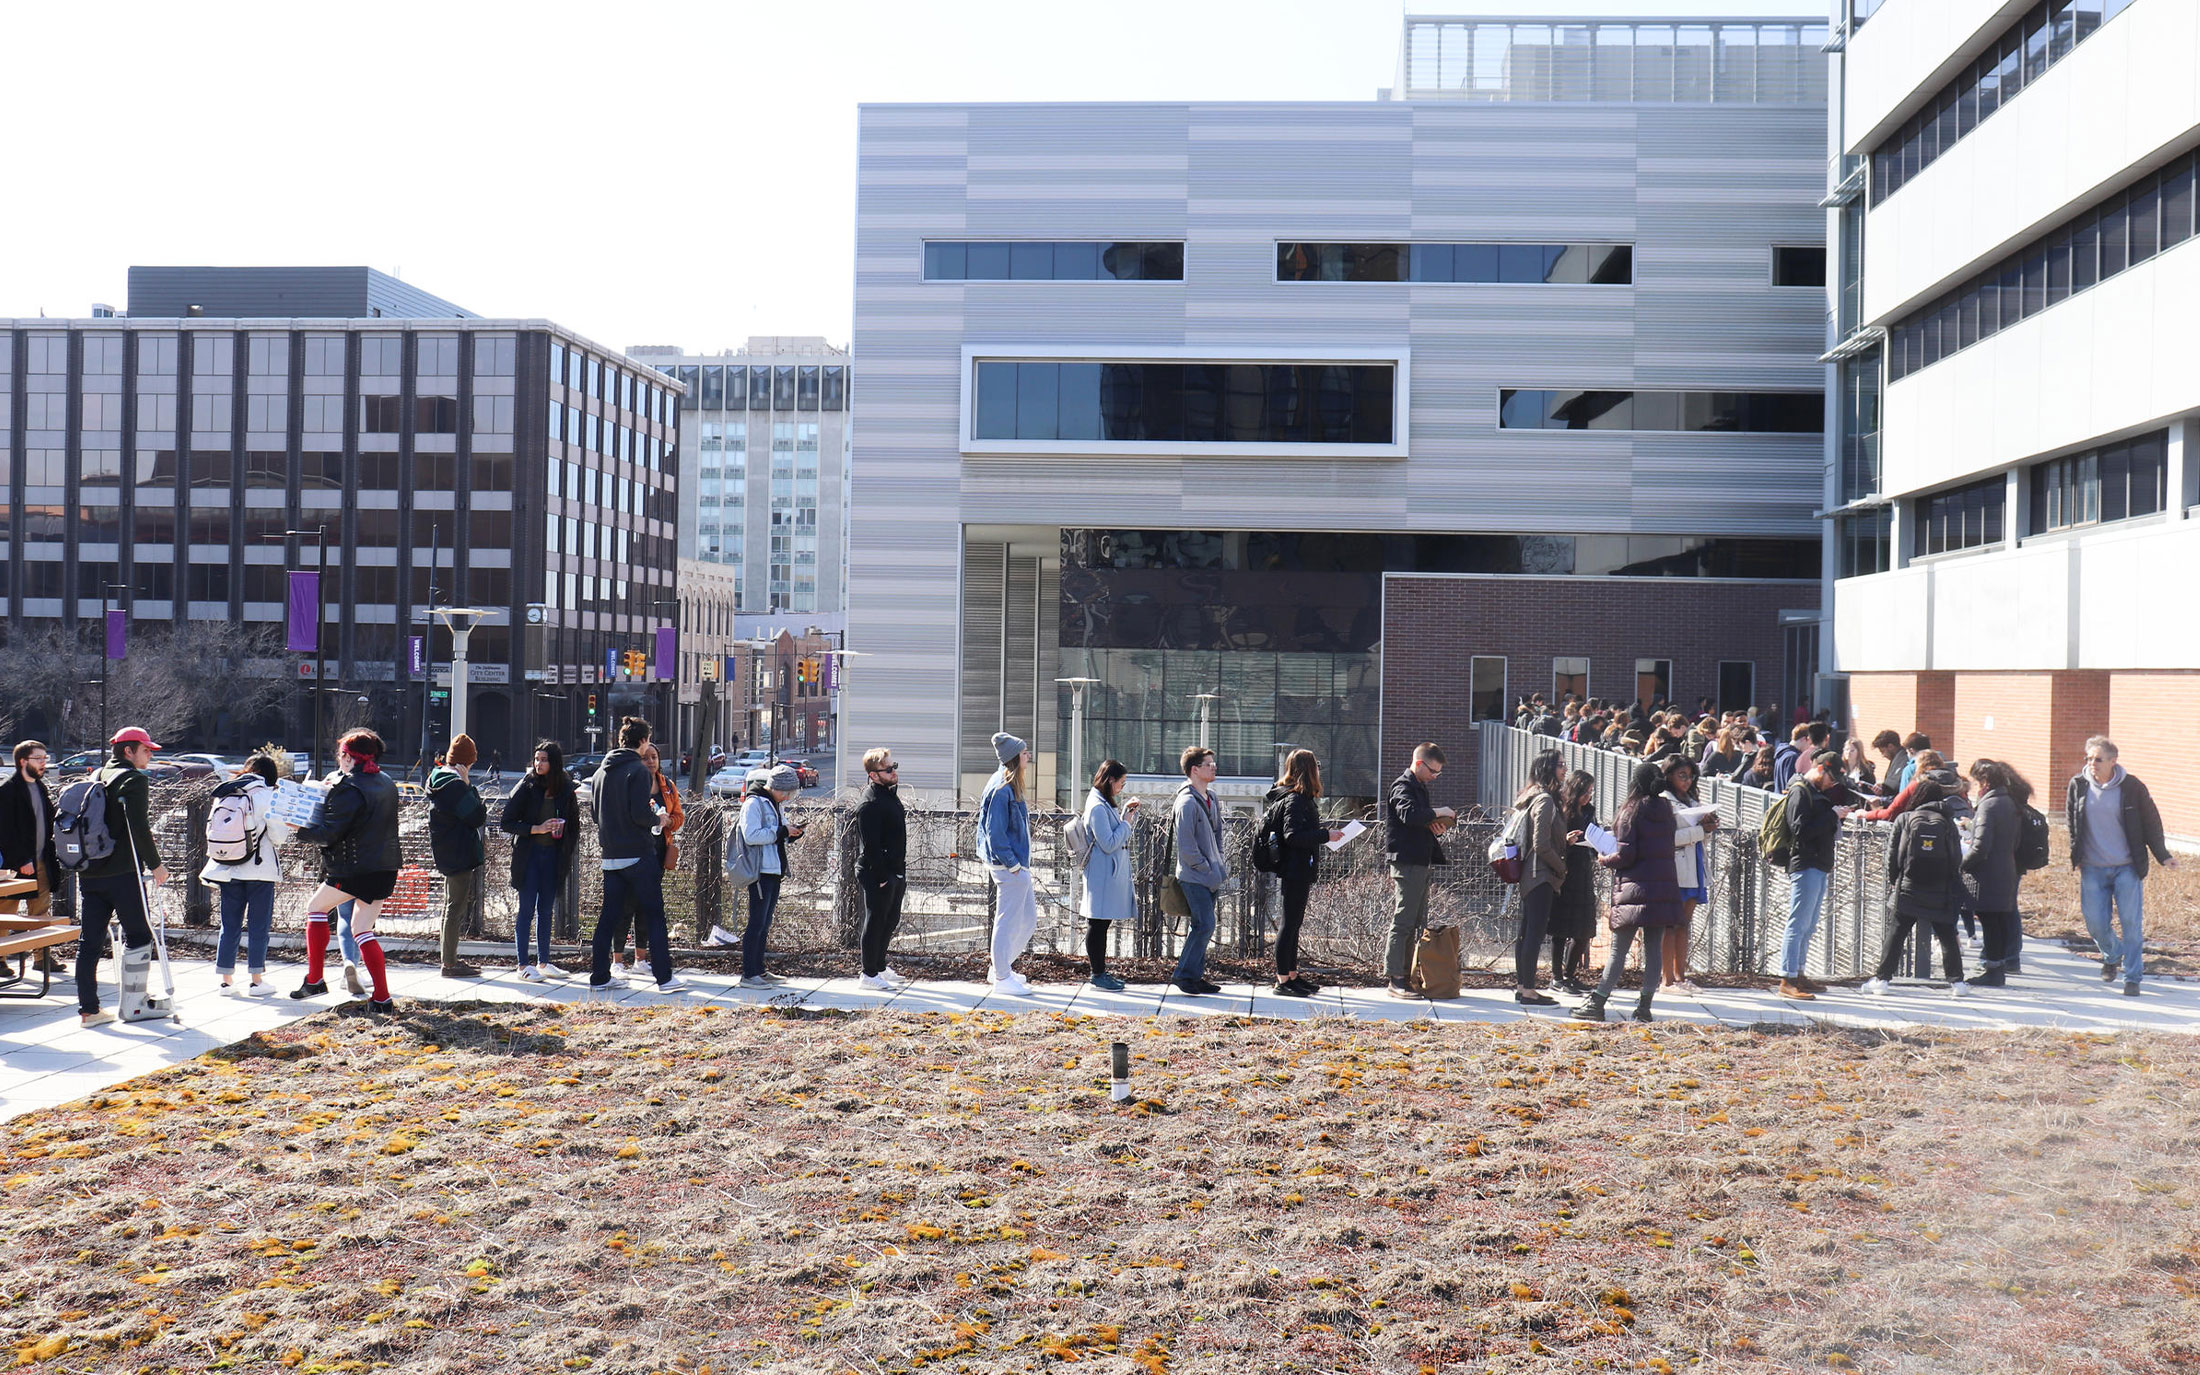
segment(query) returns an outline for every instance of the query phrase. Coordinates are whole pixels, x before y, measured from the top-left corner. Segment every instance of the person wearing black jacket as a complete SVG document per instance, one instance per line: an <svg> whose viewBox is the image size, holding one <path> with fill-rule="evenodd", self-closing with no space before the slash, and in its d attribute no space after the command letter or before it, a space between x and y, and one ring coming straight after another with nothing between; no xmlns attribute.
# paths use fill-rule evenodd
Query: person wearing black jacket
<svg viewBox="0 0 2200 1375"><path fill-rule="evenodd" d="M402 859L398 836L399 798L395 784L379 769L384 743L373 731L361 728L346 733L338 742L341 776L325 795L320 823L296 829L296 838L323 848L323 881L307 902L307 978L291 996L300 999L327 993L323 970L332 912L341 902L353 901L351 929L372 982L371 1012L394 1012L387 979L386 962L373 928L381 906L394 890Z"/></svg>
<svg viewBox="0 0 2200 1375"><path fill-rule="evenodd" d="M1277 859L1282 898L1282 918L1275 949L1276 977L1273 990L1282 996L1307 997L1319 992L1322 986L1298 974L1300 935L1311 890L1318 879L1322 847L1343 837L1342 829L1328 827L1319 817L1317 800L1324 793L1317 759L1311 750L1296 749L1286 759L1283 777L1264 798L1264 818L1281 805Z"/></svg>
<svg viewBox="0 0 2200 1375"><path fill-rule="evenodd" d="M875 991L890 991L907 981L887 965L887 950L899 922L906 885L906 816L898 794L898 766L885 748L868 750L863 758L868 785L856 813L859 836L858 881L866 909L861 942L862 986Z"/></svg>
<svg viewBox="0 0 2200 1375"><path fill-rule="evenodd" d="M2117 745L2102 735L2086 741L2086 769L2070 780L2065 797L2073 866L2079 870L2081 907L2088 930L2103 956L2102 980L2114 983L2121 965L2125 996L2138 996L2143 968L2143 901L2150 854L2166 868L2175 867L2158 809L2145 785L2119 764Z"/></svg>
<svg viewBox="0 0 2200 1375"><path fill-rule="evenodd" d="M1970 993L1956 932L1957 913L1968 897L1964 882L1959 826L1946 807L1944 785L1930 776L1916 782L1912 806L1896 819L1886 843L1887 905L1893 919L1876 973L1861 986L1866 994L1885 995L1888 991L1914 927L1928 924L1942 955L1944 972L1956 997Z"/></svg>
<svg viewBox="0 0 2200 1375"><path fill-rule="evenodd" d="M1572 994L1585 994L1588 990L1579 980L1595 933L1597 898L1595 879L1599 858L1594 848L1585 843L1586 829L1596 821L1594 776L1583 770L1574 770L1561 787L1560 803L1567 843L1565 877L1552 908L1549 929L1554 984Z"/></svg>
<svg viewBox="0 0 2200 1375"><path fill-rule="evenodd" d="M1426 918L1431 867L1449 864L1438 841L1456 820L1455 809L1434 807L1428 785L1444 770L1444 752L1432 742L1416 745L1410 767L1391 785L1384 807L1384 847L1390 863L1394 903L1384 971L1390 997L1411 1000L1421 997L1407 984L1412 952Z"/></svg>
<svg viewBox="0 0 2200 1375"><path fill-rule="evenodd" d="M36 892L26 905L27 915L44 916L50 911L53 882L58 871L53 841L54 797L44 778L50 757L45 746L37 740L22 740L13 749L14 774L0 786L0 854L10 874L36 881ZM48 952L40 951L42 965Z"/></svg>
<svg viewBox="0 0 2200 1375"><path fill-rule="evenodd" d="M570 874L579 839L577 789L565 770L562 746L546 739L536 746L529 769L504 803L498 828L512 837L510 880L520 899L513 926L519 978L532 982L566 977L551 961L551 925L555 901ZM530 923L534 926L539 958L530 960Z"/></svg>
<svg viewBox="0 0 2200 1375"><path fill-rule="evenodd" d="M90 1025L113 1020L113 1014L100 1010L96 969L104 954L110 917L122 925L125 947L118 961L121 1011L127 1021L166 1015L166 1004L145 995L153 951L153 938L142 875L149 873L154 884L166 884L169 874L161 859L150 822L150 784L144 770L160 747L143 728L125 727L110 739L111 758L96 774L107 800L107 826L115 847L107 857L92 861L78 873L80 936L76 975L81 1024Z"/></svg>
<svg viewBox="0 0 2200 1375"><path fill-rule="evenodd" d="M458 959L458 941L479 896L481 872L486 860L482 832L488 808L470 781L470 769L479 755L472 737L462 732L451 741L442 764L430 772L427 788L429 807L428 828L433 861L445 880L446 906L441 937L442 976L449 978L479 978L481 970Z"/></svg>
<svg viewBox="0 0 2200 1375"><path fill-rule="evenodd" d="M2024 822L2023 811L2032 793L2031 785L2004 762L1982 758L1971 765L1970 776L1980 787L1970 848L1962 866L1972 885L1974 903L1982 933L1982 970L1969 981L1975 986L2004 987L2008 975L2021 972L2022 933L2018 899L2021 877L2016 852Z"/></svg>
<svg viewBox="0 0 2200 1375"><path fill-rule="evenodd" d="M1787 822L1793 841L1788 867L1790 882L1788 913L1782 946L1782 978L1777 990L1782 997L1808 1001L1825 987L1804 976L1801 968L1822 914L1823 904L1833 865L1841 823L1850 809L1835 803L1834 796L1847 794L1838 772L1840 756L1828 748L1810 757L1808 773L1799 774L1786 790Z"/></svg>
<svg viewBox="0 0 2200 1375"><path fill-rule="evenodd" d="M651 740L651 724L639 717L625 717L618 728L618 748L609 753L592 780L602 875L602 910L592 938L590 987L599 989L611 983L611 952L624 944L630 920L640 920L658 993L673 993L685 987L672 971L662 892L663 862L659 846L664 814L655 797L656 776L639 751Z"/></svg>

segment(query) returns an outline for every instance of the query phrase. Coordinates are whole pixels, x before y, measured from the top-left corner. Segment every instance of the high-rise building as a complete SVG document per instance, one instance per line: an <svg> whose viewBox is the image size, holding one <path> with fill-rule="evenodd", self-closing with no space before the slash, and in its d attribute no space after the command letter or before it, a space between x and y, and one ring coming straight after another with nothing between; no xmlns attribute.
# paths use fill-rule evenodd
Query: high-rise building
<svg viewBox="0 0 2200 1375"><path fill-rule="evenodd" d="M2199 369L2186 321L2200 306L2200 101L2189 73L2200 48L2200 12L2186 0L2070 0L2014 6L1982 0L1851 2L1836 31L1842 77L1834 130L1836 430L1828 509L1834 668L1846 678L1850 717L1861 732L1922 730L1951 759L2004 758L2030 777L2052 809L2093 733L2116 737L2125 763L2150 783L2171 831L2200 838L2200 751L2181 724L2200 714L2200 622L2179 596L2200 569Z"/></svg>
<svg viewBox="0 0 2200 1375"><path fill-rule="evenodd" d="M654 629L673 617L678 385L544 319L481 319L365 269L136 269L126 317L0 320L0 443L8 501L0 536L0 590L13 627L96 625L108 597L148 629L210 619L279 628L286 616L285 570L327 566L325 641L328 677L371 698L375 723L400 743L416 737L426 691L416 690L410 639L424 637L422 674L450 655L447 634L427 624L430 605L482 607L490 613L471 638L470 727L484 748L516 761L537 734L584 739L586 696L608 694L610 707L655 710L664 685L620 672L622 652L655 651ZM287 721L234 723L233 746L269 736L304 742L312 715L298 706ZM314 665L275 657L247 670L310 678ZM256 313L272 302L343 312L307 318ZM443 312L430 317L361 313L402 307ZM187 313L149 316L146 304Z"/></svg>
<svg viewBox="0 0 2200 1375"><path fill-rule="evenodd" d="M1074 801L1093 765L1112 755L1139 772L1174 773L1180 748L1207 735L1226 774L1267 775L1285 744L1315 749L1332 793L1372 795L1423 738L1454 746L1446 801L1471 799L1475 770L1467 730L1531 693L1793 707L1809 703L1816 657L1823 418L1824 25L1791 21L1513 21L1409 18L1396 98L1365 103L874 105L860 111L854 347L866 366L865 421L856 437L849 631L862 686L844 707L843 782L863 747L890 744L912 789L970 797L994 765L989 736L1005 728L1036 746L1040 797Z"/></svg>
<svg viewBox="0 0 2200 1375"><path fill-rule="evenodd" d="M681 556L732 568L743 615L781 618L786 613L836 618L845 608L846 508L851 370L848 351L811 336L759 336L737 351L697 356L661 346L629 349L629 356L683 381L690 420L682 429L679 541Z"/></svg>

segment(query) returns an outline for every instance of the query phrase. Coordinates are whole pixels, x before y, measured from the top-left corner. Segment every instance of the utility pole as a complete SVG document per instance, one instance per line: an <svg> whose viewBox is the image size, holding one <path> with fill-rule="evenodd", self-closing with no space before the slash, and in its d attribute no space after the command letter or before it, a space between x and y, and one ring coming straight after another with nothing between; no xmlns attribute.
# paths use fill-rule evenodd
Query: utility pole
<svg viewBox="0 0 2200 1375"><path fill-rule="evenodd" d="M430 616L423 626L422 645L422 695L423 710L420 741L420 758L424 763L432 758L431 725L434 684L432 644L433 610L436 600L435 582L439 539L439 523L431 521L431 540L427 597Z"/></svg>

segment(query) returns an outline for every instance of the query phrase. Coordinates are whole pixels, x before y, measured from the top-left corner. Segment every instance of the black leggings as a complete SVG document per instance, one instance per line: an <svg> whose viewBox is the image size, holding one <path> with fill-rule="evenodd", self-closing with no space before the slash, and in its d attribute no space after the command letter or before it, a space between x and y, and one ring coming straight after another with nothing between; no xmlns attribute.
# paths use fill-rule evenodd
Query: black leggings
<svg viewBox="0 0 2200 1375"><path fill-rule="evenodd" d="M1106 973L1106 959L1110 932L1113 922L1104 920L1089 920L1086 938L1086 950L1091 974L1098 975Z"/></svg>
<svg viewBox="0 0 2200 1375"><path fill-rule="evenodd" d="M2001 964L2020 957L2022 938L2021 916L2017 911L1991 912L1982 911L1977 914L1982 930L1982 959L1990 964Z"/></svg>
<svg viewBox="0 0 2200 1375"><path fill-rule="evenodd" d="M1524 890L1521 895L1521 927L1516 940L1516 986L1521 989L1534 989L1537 984L1537 968L1548 924L1557 895L1557 886L1545 883L1531 890Z"/></svg>
<svg viewBox="0 0 2200 1375"><path fill-rule="evenodd" d="M1550 936L1551 964L1554 980L1571 977L1578 981L1582 965L1586 963L1590 942L1588 938L1570 936L1565 934L1554 934Z"/></svg>
<svg viewBox="0 0 2200 1375"><path fill-rule="evenodd" d="M1300 935L1313 882L1311 875L1303 878L1287 875L1281 879L1282 899L1282 920L1275 946L1275 966L1279 977L1295 974L1298 968Z"/></svg>
<svg viewBox="0 0 2200 1375"><path fill-rule="evenodd" d="M1890 931L1885 949L1874 977L1889 981L1895 976L1908 944L1912 930L1918 925L1920 919L1912 917L1899 917L1896 926ZM1940 948L1945 976L1951 981L1961 981L1964 976L1963 960L1954 921L1930 923L1933 936Z"/></svg>

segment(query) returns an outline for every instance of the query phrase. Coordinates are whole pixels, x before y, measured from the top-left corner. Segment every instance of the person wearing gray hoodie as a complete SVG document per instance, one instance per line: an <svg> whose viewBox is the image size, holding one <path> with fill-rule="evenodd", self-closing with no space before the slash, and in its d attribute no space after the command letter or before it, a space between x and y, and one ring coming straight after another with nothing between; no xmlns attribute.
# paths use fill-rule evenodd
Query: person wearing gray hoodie
<svg viewBox="0 0 2200 1375"><path fill-rule="evenodd" d="M2125 996L2139 996L2143 965L2143 889L2150 854L2166 868L2176 867L2166 843L2160 814L2145 785L2119 765L2116 743L2101 735L2086 741L2086 767L2067 785L2066 802L2073 865L2081 872L2081 909L2089 932L2103 958L2102 981L2116 982L2120 970Z"/></svg>
<svg viewBox="0 0 2200 1375"><path fill-rule="evenodd" d="M1184 749L1180 762L1187 781L1176 793L1173 805L1175 848L1175 877L1179 880L1191 912L1185 940L1173 977L1178 990L1189 995L1209 995L1223 991L1204 977L1205 962L1214 927L1217 896L1228 879L1220 805L1209 790L1218 770L1213 750L1196 745Z"/></svg>

